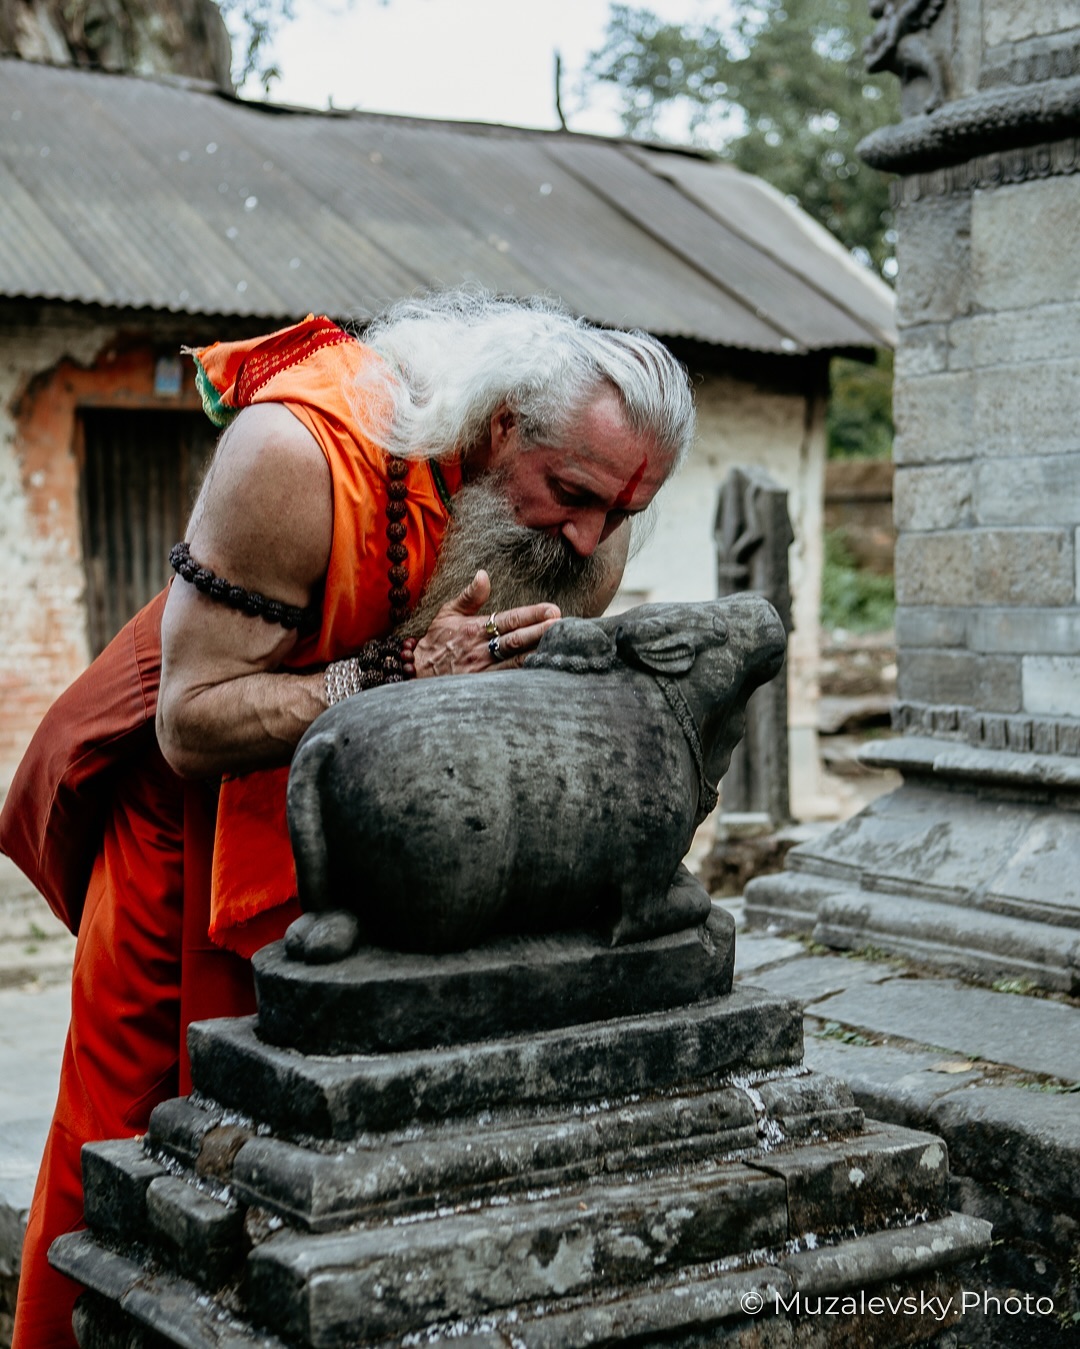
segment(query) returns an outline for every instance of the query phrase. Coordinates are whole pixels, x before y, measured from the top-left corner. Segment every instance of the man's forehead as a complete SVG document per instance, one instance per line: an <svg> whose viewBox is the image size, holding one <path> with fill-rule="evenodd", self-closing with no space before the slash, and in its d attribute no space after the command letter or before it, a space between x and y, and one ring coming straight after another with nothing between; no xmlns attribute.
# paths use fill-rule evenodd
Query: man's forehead
<svg viewBox="0 0 1080 1349"><path fill-rule="evenodd" d="M667 476L666 460L650 437L636 436L628 440L619 439L596 442L582 447L580 454L574 457L583 472L595 479L597 488L617 509L627 509L647 501L659 490Z"/></svg>
<svg viewBox="0 0 1080 1349"><path fill-rule="evenodd" d="M631 505L635 494L643 479L649 463L648 454L642 456L641 461L619 493L615 500L615 506L620 509L625 509Z"/></svg>
<svg viewBox="0 0 1080 1349"><path fill-rule="evenodd" d="M662 485L669 469L667 459L661 452L652 433L633 429L620 400L613 391L604 391L589 405L575 430L568 438L573 456L604 475L608 487L620 508L626 508L643 487L651 495Z"/></svg>

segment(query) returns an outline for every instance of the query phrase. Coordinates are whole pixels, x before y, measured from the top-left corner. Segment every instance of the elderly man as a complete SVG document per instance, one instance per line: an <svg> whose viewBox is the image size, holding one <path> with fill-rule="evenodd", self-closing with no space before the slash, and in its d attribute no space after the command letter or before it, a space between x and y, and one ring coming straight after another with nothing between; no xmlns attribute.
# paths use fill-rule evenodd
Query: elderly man
<svg viewBox="0 0 1080 1349"><path fill-rule="evenodd" d="M189 1088L184 1038L191 1020L254 1010L249 956L299 915L283 804L288 761L302 733L330 703L375 684L518 664L562 612L599 613L611 599L625 564L630 517L646 507L686 450L694 427L686 372L647 334L600 331L551 305L455 292L399 305L369 327L362 344L327 319L314 319L256 342L220 344L193 353L206 410L225 430L173 566L179 576L129 626L50 712L13 784L0 826L0 842L78 931L71 1021L57 1106L28 1227L14 1341L17 1349L73 1344L69 1318L77 1287L47 1267L50 1240L82 1220L79 1149L85 1141L143 1132L154 1104Z"/></svg>

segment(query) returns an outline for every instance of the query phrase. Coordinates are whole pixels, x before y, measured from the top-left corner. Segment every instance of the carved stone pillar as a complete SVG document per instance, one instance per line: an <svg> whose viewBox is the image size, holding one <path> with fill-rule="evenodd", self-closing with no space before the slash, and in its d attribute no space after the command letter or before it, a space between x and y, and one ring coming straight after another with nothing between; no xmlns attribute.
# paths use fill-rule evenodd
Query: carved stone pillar
<svg viewBox="0 0 1080 1349"><path fill-rule="evenodd" d="M894 721L902 736L865 757L902 770L905 785L826 838L789 854L787 874L751 885L748 911L759 921L784 921L838 947L874 945L991 977L1007 975L1074 992L1080 988L1080 570L1080 15L1075 0L871 0L879 25L866 50L870 69L893 69L903 81L903 120L868 137L860 149L870 165L899 174L892 188L899 238L895 480L898 695Z"/></svg>
<svg viewBox="0 0 1080 1349"><path fill-rule="evenodd" d="M717 560L717 592L720 597L751 591L762 595L773 604L789 634L792 627L792 608L787 554L794 537L787 507L788 493L766 471L753 467L735 467L729 472L719 496L714 532ZM722 784L721 813L764 815L772 828L790 823L787 675L756 691L746 706L746 733L733 752Z"/></svg>

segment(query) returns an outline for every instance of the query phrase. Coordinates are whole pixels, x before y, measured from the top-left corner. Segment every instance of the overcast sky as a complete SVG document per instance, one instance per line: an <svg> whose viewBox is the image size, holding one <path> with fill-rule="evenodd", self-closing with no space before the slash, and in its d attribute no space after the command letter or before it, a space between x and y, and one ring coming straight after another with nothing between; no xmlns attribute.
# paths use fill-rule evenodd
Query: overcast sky
<svg viewBox="0 0 1080 1349"><path fill-rule="evenodd" d="M557 126L554 99L554 53L559 49L563 62L563 108L572 130L619 134L615 98L594 93L586 105L580 92L581 75L590 52L602 43L610 0L387 0L295 0L296 20L281 27L271 53L283 73L269 94L273 101L320 108L335 107L542 127ZM719 23L730 10L730 0L652 0L648 7L671 22L696 20ZM260 97L258 89L246 89L247 96Z"/></svg>

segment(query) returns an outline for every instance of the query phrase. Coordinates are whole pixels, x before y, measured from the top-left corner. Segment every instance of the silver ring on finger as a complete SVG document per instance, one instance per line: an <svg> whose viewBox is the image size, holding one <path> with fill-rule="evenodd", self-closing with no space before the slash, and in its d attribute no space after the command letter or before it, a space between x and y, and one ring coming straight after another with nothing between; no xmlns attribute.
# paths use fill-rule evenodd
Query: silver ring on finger
<svg viewBox="0 0 1080 1349"><path fill-rule="evenodd" d="M488 641L488 649L493 661L500 662L507 659L507 654L501 650L499 635L495 635Z"/></svg>
<svg viewBox="0 0 1080 1349"><path fill-rule="evenodd" d="M485 633L490 637L497 639L501 635L497 624L495 612L486 620L485 629Z"/></svg>

